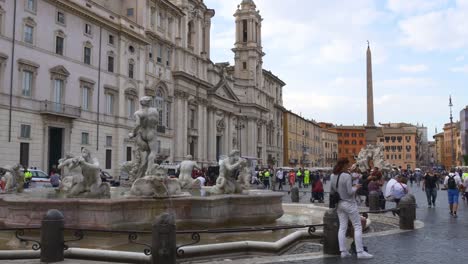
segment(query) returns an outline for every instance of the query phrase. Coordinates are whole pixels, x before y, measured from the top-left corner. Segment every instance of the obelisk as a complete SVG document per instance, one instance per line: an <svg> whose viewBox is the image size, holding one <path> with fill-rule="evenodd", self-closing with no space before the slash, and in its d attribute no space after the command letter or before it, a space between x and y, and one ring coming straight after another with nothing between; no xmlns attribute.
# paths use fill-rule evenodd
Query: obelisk
<svg viewBox="0 0 468 264"><path fill-rule="evenodd" d="M366 68L367 66L367 123L365 128L366 130L366 144L376 145L377 137L377 129L374 122L374 114L373 95L373 91L372 68L372 64L370 47L368 42L366 57L367 63Z"/></svg>

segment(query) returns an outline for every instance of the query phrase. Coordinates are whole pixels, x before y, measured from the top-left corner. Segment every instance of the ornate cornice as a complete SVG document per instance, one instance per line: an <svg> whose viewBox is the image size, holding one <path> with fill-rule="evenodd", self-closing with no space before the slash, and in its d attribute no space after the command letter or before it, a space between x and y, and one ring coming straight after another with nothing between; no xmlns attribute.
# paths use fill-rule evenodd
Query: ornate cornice
<svg viewBox="0 0 468 264"><path fill-rule="evenodd" d="M175 98L184 99L188 99L190 95L188 95L190 94L186 92L181 90L175 90L174 92L174 96Z"/></svg>

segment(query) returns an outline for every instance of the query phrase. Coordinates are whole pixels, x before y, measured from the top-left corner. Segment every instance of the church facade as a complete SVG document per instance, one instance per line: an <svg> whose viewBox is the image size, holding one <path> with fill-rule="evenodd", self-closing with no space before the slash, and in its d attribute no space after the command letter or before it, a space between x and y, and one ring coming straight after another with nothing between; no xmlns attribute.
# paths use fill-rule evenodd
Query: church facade
<svg viewBox="0 0 468 264"><path fill-rule="evenodd" d="M176 164L189 154L205 166L215 164L220 156L228 154L231 149L239 149L242 156L258 159L259 164L281 166L283 134L282 127L283 109L282 102L282 90L285 83L272 73L264 69L261 28L262 19L253 1L243 0L235 11L236 38L233 49L234 65L227 63L213 63L210 58L210 36L211 20L215 13L200 0L92 0L20 0L0 2L0 45L7 48L0 50L0 118L3 125L0 129L0 142L4 147L0 155L4 164L20 162L25 166L33 166L47 171L57 164L58 158L68 153L77 154L84 146L100 159L102 168L114 175L119 175L119 167L122 162L132 159L133 143L127 136L134 123L133 113L138 109L138 98L150 95L159 113L158 136L158 159Z"/></svg>

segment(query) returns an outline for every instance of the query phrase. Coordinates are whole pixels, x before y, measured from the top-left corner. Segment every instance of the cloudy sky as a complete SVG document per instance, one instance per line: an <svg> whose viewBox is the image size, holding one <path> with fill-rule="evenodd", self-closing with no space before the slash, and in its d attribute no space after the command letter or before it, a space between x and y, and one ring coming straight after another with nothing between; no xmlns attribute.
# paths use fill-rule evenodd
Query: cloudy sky
<svg viewBox="0 0 468 264"><path fill-rule="evenodd" d="M442 127L449 119L448 96L453 95L455 121L459 119L459 111L468 104L468 0L258 0L254 0L263 18L262 28L264 56L264 68L270 70L287 83L283 91L285 107L308 118L340 124L364 124L366 120L366 40L370 41L373 59L375 122L407 122L423 124L428 127L429 136L433 136L436 126L440 133ZM234 24L233 14L241 0L205 0L206 5L216 11L212 24L212 61L217 62L226 61L233 62Z"/></svg>

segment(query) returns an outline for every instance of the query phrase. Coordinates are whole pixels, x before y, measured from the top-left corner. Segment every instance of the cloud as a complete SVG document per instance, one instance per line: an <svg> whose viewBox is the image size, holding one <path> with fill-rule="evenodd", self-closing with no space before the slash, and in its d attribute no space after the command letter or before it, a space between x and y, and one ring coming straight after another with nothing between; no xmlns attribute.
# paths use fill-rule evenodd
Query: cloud
<svg viewBox="0 0 468 264"><path fill-rule="evenodd" d="M410 73L415 73L424 72L428 70L428 66L424 64L418 64L414 65L399 65L399 70L403 72Z"/></svg>
<svg viewBox="0 0 468 264"><path fill-rule="evenodd" d="M399 27L403 36L400 39L400 44L411 47L416 50L428 51L437 50L450 50L468 47L468 27L465 26L468 24L468 17L466 14L468 11L468 0L458 0L455 7L444 9L446 10L435 11L420 15L410 17L399 22Z"/></svg>
<svg viewBox="0 0 468 264"><path fill-rule="evenodd" d="M457 57L454 59L458 62L462 61L466 58L462 55Z"/></svg>
<svg viewBox="0 0 468 264"><path fill-rule="evenodd" d="M461 73L468 73L468 65L463 65L465 66L455 67L454 67L450 69L452 72Z"/></svg>
<svg viewBox="0 0 468 264"><path fill-rule="evenodd" d="M432 10L446 6L449 1L447 0L388 0L386 7L391 11L395 13L402 14L409 14L426 12Z"/></svg>

